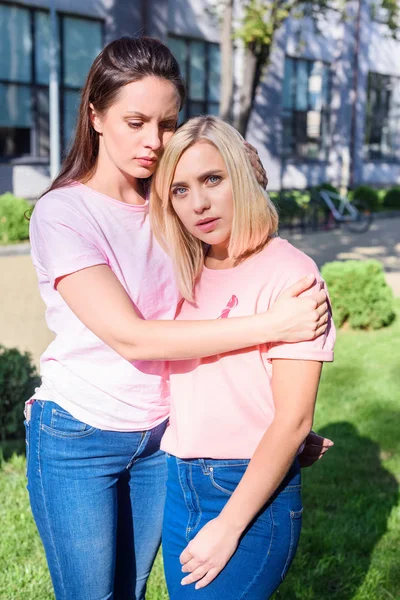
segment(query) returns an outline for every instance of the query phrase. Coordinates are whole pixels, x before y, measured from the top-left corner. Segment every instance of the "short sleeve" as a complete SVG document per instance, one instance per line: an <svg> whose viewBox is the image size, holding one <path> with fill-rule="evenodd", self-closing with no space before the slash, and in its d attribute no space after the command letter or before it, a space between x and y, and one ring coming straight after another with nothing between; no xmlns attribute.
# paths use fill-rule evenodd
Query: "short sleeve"
<svg viewBox="0 0 400 600"><path fill-rule="evenodd" d="M69 203L67 198L54 196L50 193L39 200L33 212L30 223L30 237L33 261L36 267L46 273L53 287L57 278L76 272L85 268L101 264L108 264L107 259L96 241L96 235L92 224Z"/></svg>
<svg viewBox="0 0 400 600"><path fill-rule="evenodd" d="M329 313L328 325L324 334L315 339L309 341L294 343L279 343L268 344L266 351L266 357L268 360L277 359L286 359L311 360L325 362L332 362L334 357L334 347L336 336L336 332L333 320L327 287L320 274L318 269L313 261L308 257L299 252L300 257L294 256L291 263L282 266L280 280L280 288L274 299L275 302L282 292L304 277L312 273L315 275L315 284L308 290L302 294L303 296L310 295L317 290L324 288L328 295Z"/></svg>

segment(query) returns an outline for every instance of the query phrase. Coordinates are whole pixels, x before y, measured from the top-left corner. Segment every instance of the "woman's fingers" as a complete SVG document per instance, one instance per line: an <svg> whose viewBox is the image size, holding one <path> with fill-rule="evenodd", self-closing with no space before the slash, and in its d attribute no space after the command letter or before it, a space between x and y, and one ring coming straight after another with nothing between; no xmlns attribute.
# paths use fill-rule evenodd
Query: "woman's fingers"
<svg viewBox="0 0 400 600"><path fill-rule="evenodd" d="M328 314L328 303L325 301L316 308L318 309L316 309L319 316L320 317L321 317Z"/></svg>
<svg viewBox="0 0 400 600"><path fill-rule="evenodd" d="M196 569L202 565L201 561L195 558L193 558L187 562L183 565L181 569L183 573L191 573L196 570Z"/></svg>
<svg viewBox="0 0 400 600"><path fill-rule="evenodd" d="M208 571L209 567L209 566L205 565L201 565L188 575L181 580L181 585L187 585L198 581L206 575Z"/></svg>
<svg viewBox="0 0 400 600"><path fill-rule="evenodd" d="M318 337L325 333L327 326L327 324L326 323L317 328L317 329L315 333L315 338L319 338Z"/></svg>
<svg viewBox="0 0 400 600"><path fill-rule="evenodd" d="M322 304L327 303L327 296L325 291L323 290L321 290L312 294L312 298L317 302L317 307L321 306Z"/></svg>
<svg viewBox="0 0 400 600"><path fill-rule="evenodd" d="M195 584L195 589L199 589L203 588L213 581L215 578L219 573L221 569L215 567L210 569L206 575L199 581Z"/></svg>
<svg viewBox="0 0 400 600"><path fill-rule="evenodd" d="M183 565L192 559L193 557L188 549L188 547L186 547L184 551L181 554L179 558L181 564Z"/></svg>

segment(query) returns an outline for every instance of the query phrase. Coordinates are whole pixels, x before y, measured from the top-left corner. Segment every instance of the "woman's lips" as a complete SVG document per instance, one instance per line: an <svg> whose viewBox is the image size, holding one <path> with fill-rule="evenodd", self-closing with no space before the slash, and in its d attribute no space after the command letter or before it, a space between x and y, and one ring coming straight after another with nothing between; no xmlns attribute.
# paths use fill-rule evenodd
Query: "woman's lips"
<svg viewBox="0 0 400 600"><path fill-rule="evenodd" d="M212 231L215 229L216 225L219 220L219 218L213 218L215 219L204 221L206 222L200 222L196 224L196 228L197 227L203 232L207 233Z"/></svg>
<svg viewBox="0 0 400 600"><path fill-rule="evenodd" d="M156 160L157 159L153 158L140 157L135 160L141 165L145 167L151 167L154 163L155 165Z"/></svg>

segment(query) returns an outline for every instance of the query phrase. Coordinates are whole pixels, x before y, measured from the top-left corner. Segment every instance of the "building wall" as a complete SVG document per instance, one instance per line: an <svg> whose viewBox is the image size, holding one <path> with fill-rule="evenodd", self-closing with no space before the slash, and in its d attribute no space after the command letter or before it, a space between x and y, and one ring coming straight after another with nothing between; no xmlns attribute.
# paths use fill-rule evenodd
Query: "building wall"
<svg viewBox="0 0 400 600"><path fill-rule="evenodd" d="M347 3L352 17L343 23L335 15L321 25L323 37L316 34L309 20L288 20L277 36L275 46L267 73L261 82L248 128L248 139L257 147L268 172L271 189L300 188L329 180L338 185L349 183L350 154L354 143L354 185L361 182L382 185L400 183L400 163L365 160L363 150L368 72L372 71L400 76L400 44L387 37L385 26L370 20L367 4L364 2L361 18L362 32L360 43L356 114L355 143L352 138L352 104L354 80L355 23L358 4L356 0ZM317 161L282 158L282 98L285 55L325 61L333 65L331 88L331 141L327 161ZM147 34L157 37L165 42L170 34L180 35L219 42L219 22L208 9L208 0L146 0L131 2L124 0L57 0L57 9L74 14L96 17L104 20L105 43L123 35ZM31 197L39 195L48 184L48 166L0 165L0 192L13 187L15 193ZM21 0L20 4L48 8L48 0ZM241 86L241 72L235 68L236 90ZM236 51L235 64L240 66L240 50Z"/></svg>

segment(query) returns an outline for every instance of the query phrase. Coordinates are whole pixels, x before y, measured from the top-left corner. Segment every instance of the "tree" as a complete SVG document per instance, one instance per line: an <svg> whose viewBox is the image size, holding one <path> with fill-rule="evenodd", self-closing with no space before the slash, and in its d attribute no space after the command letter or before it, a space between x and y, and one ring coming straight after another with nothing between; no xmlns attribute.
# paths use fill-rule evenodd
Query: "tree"
<svg viewBox="0 0 400 600"><path fill-rule="evenodd" d="M348 1L344 0L311 0L307 1L285 0L225 0L218 2L212 0L214 9L218 8L222 18L221 37L222 61L221 96L221 117L232 120L231 112L233 93L232 61L234 40L241 40L244 49L243 70L244 75L239 98L239 108L234 123L238 130L245 136L258 86L264 72L268 65L276 33L289 16L301 17L306 16L311 17L317 28L320 20L330 11L340 12L342 18L346 18ZM399 29L400 3L396 0L353 0L359 3L366 1L370 2L371 10L375 11L379 10L383 12L387 24L392 35L396 36ZM238 26L234 27L233 23L235 8L242 12Z"/></svg>

